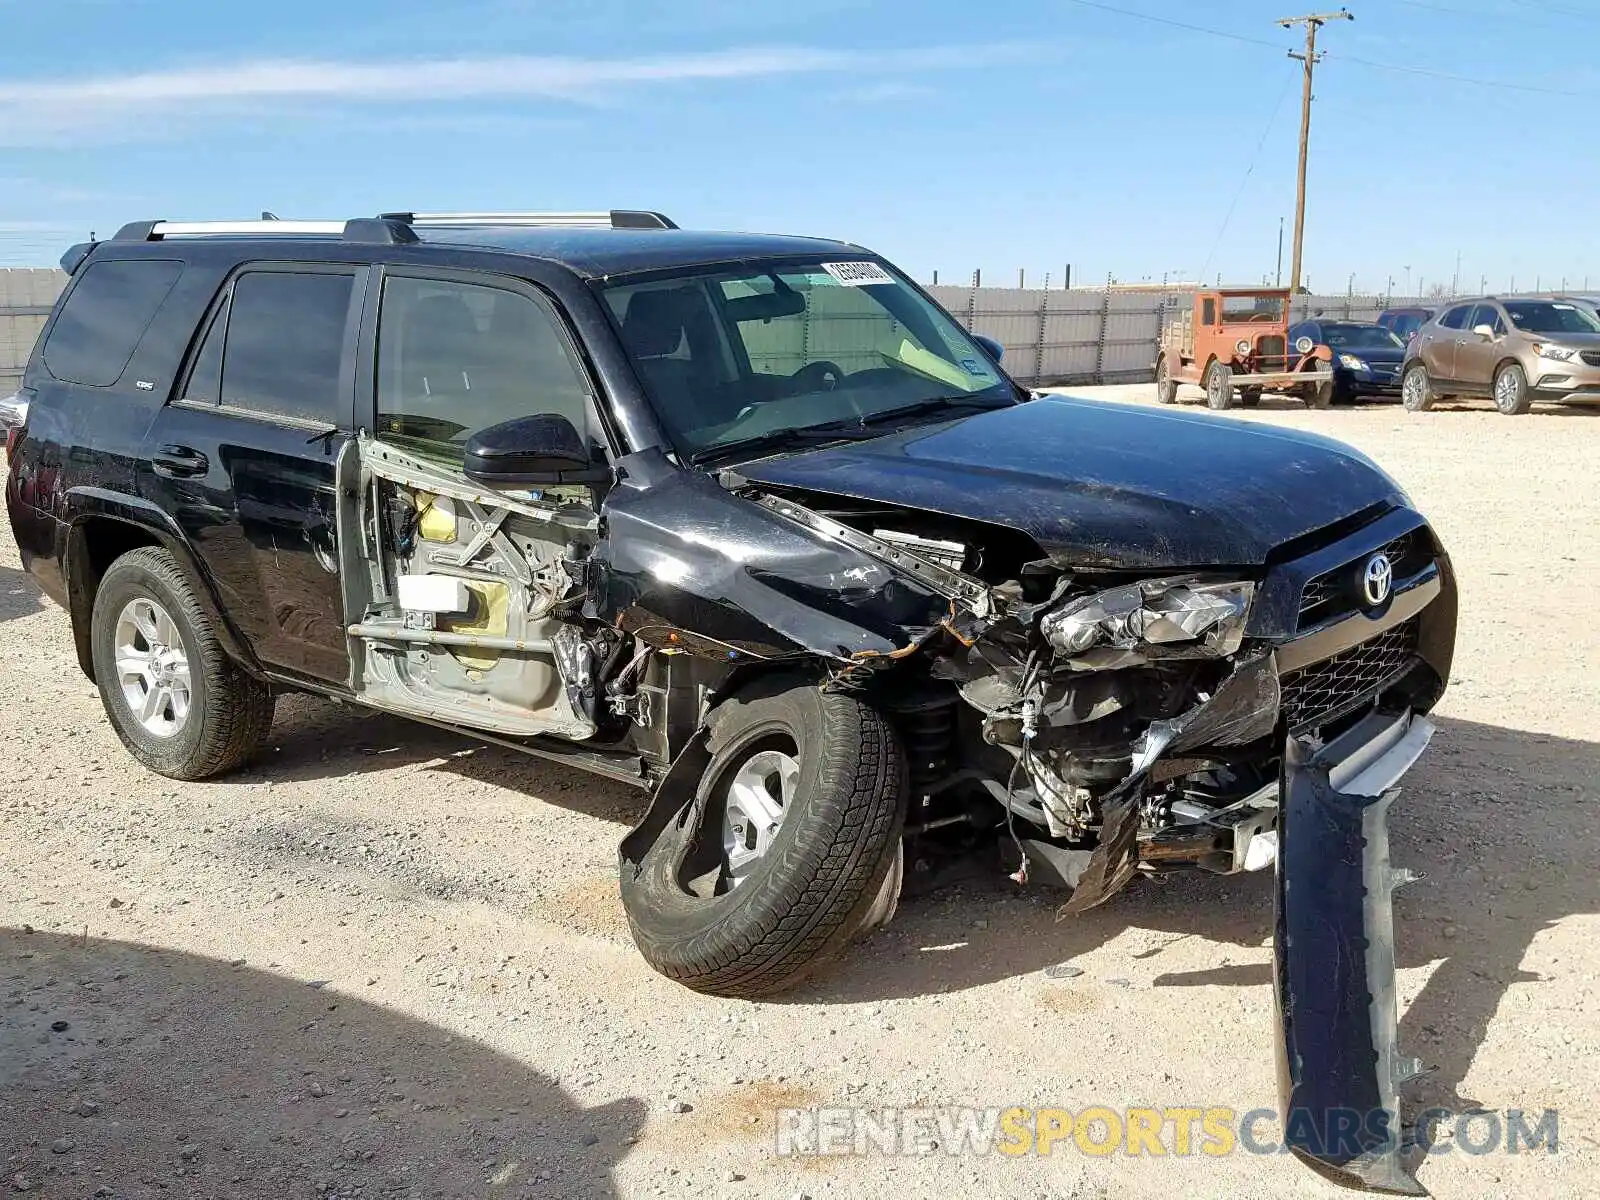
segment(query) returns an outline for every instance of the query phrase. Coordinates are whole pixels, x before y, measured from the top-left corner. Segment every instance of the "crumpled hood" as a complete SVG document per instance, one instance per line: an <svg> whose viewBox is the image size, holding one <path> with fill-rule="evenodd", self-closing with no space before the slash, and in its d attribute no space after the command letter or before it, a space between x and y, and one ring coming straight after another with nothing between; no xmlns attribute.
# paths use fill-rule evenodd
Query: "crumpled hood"
<svg viewBox="0 0 1600 1200"><path fill-rule="evenodd" d="M1006 526L1024 532L1063 565L1137 570L1263 564L1271 549L1377 504L1405 505L1400 488L1359 451L1328 438L1244 421L1115 403L1051 396L954 422L748 464L737 472L753 482L886 503Z"/></svg>

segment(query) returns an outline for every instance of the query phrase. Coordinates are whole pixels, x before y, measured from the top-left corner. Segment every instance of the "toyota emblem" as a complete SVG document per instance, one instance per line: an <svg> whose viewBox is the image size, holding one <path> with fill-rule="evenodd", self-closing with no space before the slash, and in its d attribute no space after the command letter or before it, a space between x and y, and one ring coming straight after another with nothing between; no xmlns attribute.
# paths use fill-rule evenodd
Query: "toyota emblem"
<svg viewBox="0 0 1600 1200"><path fill-rule="evenodd" d="M1387 555L1379 552L1369 559L1364 570L1363 587L1364 596L1370 606L1375 607L1385 602L1390 596L1393 580L1393 566Z"/></svg>

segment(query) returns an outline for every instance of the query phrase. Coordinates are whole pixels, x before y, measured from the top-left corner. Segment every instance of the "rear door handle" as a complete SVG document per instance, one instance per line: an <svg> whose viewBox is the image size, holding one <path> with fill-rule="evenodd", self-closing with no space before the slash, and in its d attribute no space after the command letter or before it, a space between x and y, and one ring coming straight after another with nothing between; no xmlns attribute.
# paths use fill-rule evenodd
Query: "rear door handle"
<svg viewBox="0 0 1600 1200"><path fill-rule="evenodd" d="M168 444L161 447L152 457L153 469L159 474L171 477L191 477L205 474L210 467L206 455L189 446Z"/></svg>

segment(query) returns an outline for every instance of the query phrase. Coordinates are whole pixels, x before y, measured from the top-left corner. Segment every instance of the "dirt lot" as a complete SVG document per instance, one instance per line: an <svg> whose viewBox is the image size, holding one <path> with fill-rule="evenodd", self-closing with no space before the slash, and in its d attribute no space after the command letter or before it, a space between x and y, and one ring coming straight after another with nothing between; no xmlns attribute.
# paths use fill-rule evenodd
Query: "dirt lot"
<svg viewBox="0 0 1600 1200"><path fill-rule="evenodd" d="M6 749L0 792L0 1188L53 1197L553 1196L1304 1196L1344 1195L1283 1156L1087 1157L1067 1142L1048 1158L954 1157L779 1160L773 1152L775 1108L806 1105L1269 1106L1276 1102L1270 1038L1270 879L1197 877L1140 884L1085 918L1058 923L1052 898L996 879L915 902L832 976L782 1003L726 1002L695 996L653 975L632 951L616 894L613 853L641 798L626 789L394 720L310 699L284 700L267 754L249 771L209 785L180 785L142 772L122 751L73 661L66 620L23 576L8 535L0 552L0 690ZM1439 1196L1594 1195L1600 1137L1590 1105L1600 1090L1600 667L1600 414L1546 412L1515 420L1464 408L1411 417L1390 406L1314 413L1271 403L1251 417L1344 437L1389 468L1437 523L1464 580L1458 675L1440 710L1441 733L1394 811L1395 859L1429 874L1396 898L1405 1048L1438 1069L1404 1089L1407 1106L1561 1109L1560 1154L1437 1155L1420 1165L1421 1181ZM1150 389L1102 389L1132 401Z"/></svg>

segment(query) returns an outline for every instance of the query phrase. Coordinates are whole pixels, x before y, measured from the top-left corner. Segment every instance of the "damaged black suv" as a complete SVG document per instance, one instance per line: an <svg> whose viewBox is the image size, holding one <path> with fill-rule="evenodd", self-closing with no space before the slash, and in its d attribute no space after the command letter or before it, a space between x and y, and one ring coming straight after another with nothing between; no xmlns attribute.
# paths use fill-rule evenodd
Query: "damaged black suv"
<svg viewBox="0 0 1600 1200"><path fill-rule="evenodd" d="M1070 912L1100 903L1137 875L1187 867L1225 873L1277 865L1280 999L1289 1103L1319 1114L1346 1106L1385 1115L1341 1148L1319 1132L1290 1138L1309 1157L1367 1183L1396 1185L1394 1006L1384 810L1391 785L1421 753L1451 664L1457 600L1448 557L1399 486L1357 451L1320 437L1199 416L1028 394L1000 370L998 345L968 333L893 266L859 246L805 238L688 233L654 212L397 215L343 222L137 223L64 259L72 278L27 367L25 427L12 444L7 507L28 569L70 614L79 658L127 749L156 772L192 780L243 764L268 732L276 693L295 689L349 699L649 788L649 811L621 845L621 891L639 949L663 973L701 991L756 997L791 985L893 914L907 860L980 855L1021 883L1067 888Z"/></svg>

